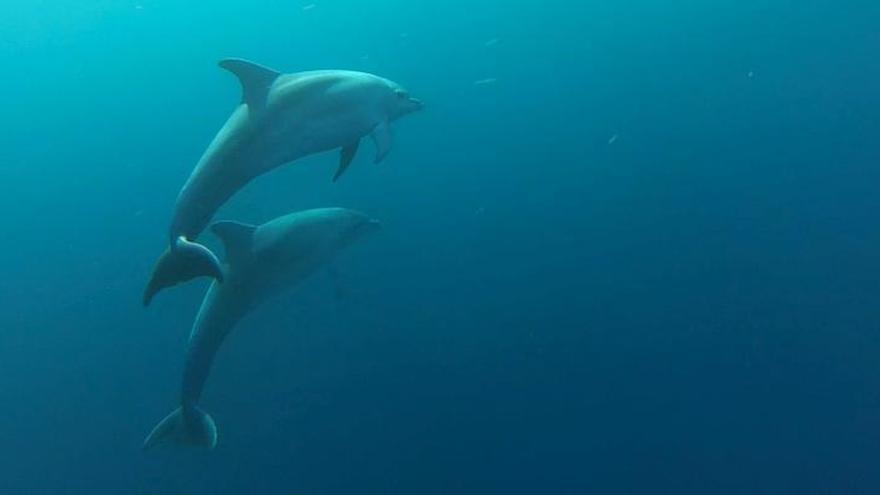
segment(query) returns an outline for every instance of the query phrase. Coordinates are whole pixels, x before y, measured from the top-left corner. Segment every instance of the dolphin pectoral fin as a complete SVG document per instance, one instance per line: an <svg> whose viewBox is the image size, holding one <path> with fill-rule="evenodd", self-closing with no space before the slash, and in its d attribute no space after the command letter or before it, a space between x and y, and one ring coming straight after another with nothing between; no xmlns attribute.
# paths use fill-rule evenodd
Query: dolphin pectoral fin
<svg viewBox="0 0 880 495"><path fill-rule="evenodd" d="M357 152L360 142L359 140L351 144L342 148L341 151L339 165L335 174L333 177L332 181L335 182L340 178L347 169L353 160Z"/></svg>
<svg viewBox="0 0 880 495"><path fill-rule="evenodd" d="M392 144L392 139L390 127L388 122L384 121L376 126L371 134L372 137L376 146L376 155L374 163L380 163L387 155L390 152Z"/></svg>
<svg viewBox="0 0 880 495"><path fill-rule="evenodd" d="M277 71L243 59L224 59L219 62L219 66L231 72L238 77L242 90L242 102L253 108L260 108L264 106L269 91L273 83L281 74Z"/></svg>
<svg viewBox="0 0 880 495"><path fill-rule="evenodd" d="M148 450L159 445L172 444L201 447L209 449L213 449L216 445L218 436L216 425L212 417L197 407L191 406L187 408L182 407L175 410L165 418L152 430L143 443L143 450Z"/></svg>
<svg viewBox="0 0 880 495"><path fill-rule="evenodd" d="M234 263L246 256L250 253L253 241L253 236L257 228L256 226L232 221L223 221L212 224L211 230L223 243L226 250L226 256L230 263Z"/></svg>
<svg viewBox="0 0 880 495"><path fill-rule="evenodd" d="M189 241L183 237L179 237L173 246L165 251L156 264L143 296L143 306L148 306L156 294L165 288L173 286L200 276L208 276L222 282L223 278L223 272L219 260L208 248L197 243Z"/></svg>

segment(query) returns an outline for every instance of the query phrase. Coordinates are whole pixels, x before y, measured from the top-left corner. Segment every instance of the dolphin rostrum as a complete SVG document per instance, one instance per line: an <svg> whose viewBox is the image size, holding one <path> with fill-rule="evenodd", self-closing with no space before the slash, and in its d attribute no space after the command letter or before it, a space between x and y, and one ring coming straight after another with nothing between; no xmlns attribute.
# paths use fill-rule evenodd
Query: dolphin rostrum
<svg viewBox="0 0 880 495"><path fill-rule="evenodd" d="M323 208L288 214L257 227L233 222L218 222L210 228L224 243L226 250L226 276L223 284L215 281L208 290L191 331L180 393L180 406L155 427L144 442L145 450L160 444L172 443L213 448L217 441L217 430L213 419L197 405L217 351L239 321L262 302L301 281L329 261L341 250L379 228L379 223L356 211L340 208Z"/></svg>
<svg viewBox="0 0 880 495"><path fill-rule="evenodd" d="M346 170L355 156L361 138L370 135L376 146L375 162L381 161L391 149L390 122L422 108L422 102L413 98L398 84L378 76L356 71L327 70L285 74L241 59L226 59L218 65L238 76L242 90L242 100L206 150L178 195L169 232L169 247L157 262L143 296L143 305L148 305L156 294L163 289L199 276L209 276L222 282L223 274L218 259L210 250L195 241L221 205L252 179L280 166L308 155L334 149L341 149L340 161L333 180L337 180Z"/></svg>

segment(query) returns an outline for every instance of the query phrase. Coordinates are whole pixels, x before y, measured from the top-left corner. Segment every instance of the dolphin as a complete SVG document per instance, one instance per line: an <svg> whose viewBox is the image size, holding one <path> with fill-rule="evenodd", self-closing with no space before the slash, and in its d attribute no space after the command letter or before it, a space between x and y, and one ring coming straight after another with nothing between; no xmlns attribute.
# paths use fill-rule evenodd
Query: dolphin
<svg viewBox="0 0 880 495"><path fill-rule="evenodd" d="M251 180L280 166L311 154L341 148L339 164L333 180L339 179L349 167L364 136L371 136L376 146L375 163L382 161L390 151L392 144L390 122L420 109L424 105L395 82L369 73L339 70L326 70L284 74L245 60L227 58L218 64L238 77L242 90L242 100L204 153L178 195L169 231L170 245L157 262L143 295L143 304L148 306L156 294L163 289L200 276L209 276L222 282L223 276L219 260L211 250L195 241L220 206Z"/></svg>
<svg viewBox="0 0 880 495"><path fill-rule="evenodd" d="M217 429L212 418L197 405L217 351L239 321L265 300L300 282L329 261L343 249L379 228L379 223L359 212L341 208L322 208L285 215L258 227L234 222L217 222L210 228L225 244L227 260L224 283L214 281L206 294L191 331L180 393L180 406L159 423L148 436L143 444L144 450L163 444L179 444L213 448L217 442Z"/></svg>

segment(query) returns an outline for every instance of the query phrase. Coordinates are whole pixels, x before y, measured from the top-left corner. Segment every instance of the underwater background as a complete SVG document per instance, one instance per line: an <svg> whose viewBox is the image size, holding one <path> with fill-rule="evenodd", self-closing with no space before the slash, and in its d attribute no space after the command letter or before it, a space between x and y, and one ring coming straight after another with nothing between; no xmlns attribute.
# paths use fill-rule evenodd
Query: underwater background
<svg viewBox="0 0 880 495"><path fill-rule="evenodd" d="M880 3L873 1L571 1L345 1L5 0L0 7L0 95L0 203L4 241L0 248L0 494L281 494L618 493L867 494L880 492L880 100ZM261 223L291 211L324 206L353 207L383 221L383 231L289 294L257 310L224 345L203 399L221 429L215 451L140 451L144 435L175 405L188 333L208 281L200 280L162 294L147 311L139 300L156 255L165 247L173 200L203 150L239 100L239 84L215 62L241 56L286 72L323 68L361 69L394 79L427 104L425 110L395 124L395 150L380 166L363 151L339 184L330 182L338 155L321 153L261 177L233 198L215 218Z"/></svg>

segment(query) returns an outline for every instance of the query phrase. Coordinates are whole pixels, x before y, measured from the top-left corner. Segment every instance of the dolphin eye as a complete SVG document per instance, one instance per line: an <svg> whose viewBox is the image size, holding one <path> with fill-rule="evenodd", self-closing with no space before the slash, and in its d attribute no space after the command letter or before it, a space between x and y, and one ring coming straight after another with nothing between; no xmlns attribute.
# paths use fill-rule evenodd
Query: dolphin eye
<svg viewBox="0 0 880 495"><path fill-rule="evenodd" d="M409 98L407 97L409 96L407 92L403 90L397 90L396 93L399 99Z"/></svg>

